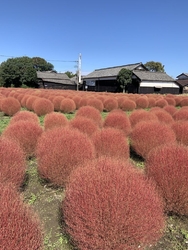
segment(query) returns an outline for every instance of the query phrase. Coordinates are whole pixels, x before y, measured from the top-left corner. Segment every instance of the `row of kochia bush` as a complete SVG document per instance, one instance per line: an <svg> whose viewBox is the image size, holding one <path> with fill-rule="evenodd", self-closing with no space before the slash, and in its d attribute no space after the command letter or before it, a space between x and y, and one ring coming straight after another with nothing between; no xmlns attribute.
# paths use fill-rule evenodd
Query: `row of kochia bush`
<svg viewBox="0 0 188 250"><path fill-rule="evenodd" d="M152 94L145 95L133 94L114 93L100 92L90 92L76 91L66 90L32 89L6 88L0 88L0 111L3 111L6 115L12 116L22 108L26 108L27 110L34 111L38 116L45 115L54 111L65 113L73 113L81 107L87 105L97 108L100 112L105 111L109 112L113 110L118 108L124 111L132 111L139 108L143 108L143 109L155 107L159 107L163 108L168 105L174 106L174 107L178 106L182 107L188 105L188 97L181 95L176 95L168 94L164 96L160 95Z"/></svg>
<svg viewBox="0 0 188 250"><path fill-rule="evenodd" d="M173 213L188 216L188 107L177 109L172 105L168 105L162 108L154 107L148 111L141 109L134 110L129 116L120 109L114 109L103 120L99 110L90 106L82 106L76 111L75 118L69 121L62 112L51 112L44 117L44 126L40 126L38 117L34 112L24 111L17 112L11 119L9 124L0 137L0 178L1 182L0 205L0 249L42 249L43 243L43 235L40 221L30 208L22 200L18 188L23 184L26 170L26 160L32 157L36 157L39 176L55 185L65 188L65 198L62 202L62 213L64 220L63 227L70 236L72 243L81 250L90 249L99 249L103 250L112 249L143 249L148 245L156 243L164 233L166 216ZM140 170L135 167L130 158L130 148L143 158L145 162L145 168Z"/></svg>

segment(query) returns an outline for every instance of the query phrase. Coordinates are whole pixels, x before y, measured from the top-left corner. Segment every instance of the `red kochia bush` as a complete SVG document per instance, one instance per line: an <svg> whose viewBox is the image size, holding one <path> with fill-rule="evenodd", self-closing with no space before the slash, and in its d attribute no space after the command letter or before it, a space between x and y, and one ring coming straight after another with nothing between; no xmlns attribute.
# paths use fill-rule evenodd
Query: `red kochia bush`
<svg viewBox="0 0 188 250"><path fill-rule="evenodd" d="M35 100L33 106L34 112L39 116L45 115L54 111L54 107L53 103L49 100L44 98L39 98Z"/></svg>
<svg viewBox="0 0 188 250"><path fill-rule="evenodd" d="M115 97L107 97L104 101L103 106L104 104L104 110L108 112L112 111L113 110L118 108L118 102Z"/></svg>
<svg viewBox="0 0 188 250"><path fill-rule="evenodd" d="M60 111L60 106L61 102L64 98L64 96L57 96L53 98L52 101L54 105L54 111Z"/></svg>
<svg viewBox="0 0 188 250"><path fill-rule="evenodd" d="M156 115L159 121L166 124L172 124L174 120L170 114L166 111L165 112L164 108L159 108L161 109L156 110L158 109L151 109L150 112Z"/></svg>
<svg viewBox="0 0 188 250"><path fill-rule="evenodd" d="M146 172L149 177L153 178L156 183L158 188L161 195L164 199L165 207L166 212L172 212L177 213L183 215L188 215L188 151L187 147L183 146L173 145L165 145L152 150L149 154L146 163Z"/></svg>
<svg viewBox="0 0 188 250"><path fill-rule="evenodd" d="M9 125L8 126L8 127L3 131L2 136L10 139L14 141L19 144L22 149L23 150L26 157L31 157L35 155L35 151L38 138L40 137L43 131L42 127L38 124L34 122L28 121L22 121L22 120Z"/></svg>
<svg viewBox="0 0 188 250"><path fill-rule="evenodd" d="M56 127L66 127L64 126L68 125L68 120L65 115L61 113L52 112L50 113L46 115L45 114L44 121L44 128L45 130L52 129Z"/></svg>
<svg viewBox="0 0 188 250"><path fill-rule="evenodd" d="M19 110L20 112L21 106L21 105L19 101L13 97L6 97L8 98L3 98L1 102L1 111L3 111L6 115L11 116L12 116L18 112Z"/></svg>
<svg viewBox="0 0 188 250"><path fill-rule="evenodd" d="M175 119L176 121L179 120L188 120L188 109L186 108L182 108L178 110L173 114L174 121Z"/></svg>
<svg viewBox="0 0 188 250"><path fill-rule="evenodd" d="M28 111L20 111L16 113L11 119L9 124L12 124L16 122L21 120L26 121L26 120L29 121L27 120L32 121L38 123L39 123L39 119L37 115L35 113Z"/></svg>
<svg viewBox="0 0 188 250"><path fill-rule="evenodd" d="M76 109L76 105L74 101L72 99L68 98L65 98L61 101L60 106L60 111L64 113L73 113Z"/></svg>
<svg viewBox="0 0 188 250"><path fill-rule="evenodd" d="M183 121L179 120L181 121L176 121L171 125L173 126L171 126L176 135L176 139L179 144L184 144L182 145L188 146L188 121Z"/></svg>
<svg viewBox="0 0 188 250"><path fill-rule="evenodd" d="M146 96L141 96L137 98L135 102L136 102L136 108L143 108L143 109L147 108L149 104L148 97Z"/></svg>
<svg viewBox="0 0 188 250"><path fill-rule="evenodd" d="M76 117L69 122L70 127L78 129L82 132L88 134L86 135L90 136L98 130L99 128L95 122L91 119L85 118L87 117L78 116Z"/></svg>
<svg viewBox="0 0 188 250"><path fill-rule="evenodd" d="M108 127L110 128L105 128L101 130L100 130L93 134L92 139L93 142L95 147L97 157L104 156L110 156L114 158L126 160L128 159L130 155L129 152L129 146L128 141L125 135L121 130Z"/></svg>
<svg viewBox="0 0 188 250"><path fill-rule="evenodd" d="M61 186L65 186L66 181L72 170L80 164L82 165L86 160L91 160L95 157L94 148L89 138L77 129L61 128L56 128L56 129L45 131L39 140L37 150L38 170L41 177L51 182L56 185Z"/></svg>
<svg viewBox="0 0 188 250"><path fill-rule="evenodd" d="M101 112L104 110L104 106L102 101L97 98L90 98L89 100L88 98L87 105L90 106L91 106L97 109Z"/></svg>
<svg viewBox="0 0 188 250"><path fill-rule="evenodd" d="M131 131L131 124L129 118L126 113L121 110L113 110L115 111L111 111L106 117L103 124L103 127L111 127L116 128L121 130L126 134L124 135L129 135Z"/></svg>
<svg viewBox="0 0 188 250"><path fill-rule="evenodd" d="M163 108L163 109L173 116L174 114L177 110L177 108L171 105L168 105Z"/></svg>
<svg viewBox="0 0 188 250"><path fill-rule="evenodd" d="M176 137L174 132L171 127L163 123L151 121L142 121L144 122L140 122L134 127L130 136L131 144L131 146L136 153L140 155L144 158L146 158L148 154L153 148L166 144L172 144L176 142Z"/></svg>
<svg viewBox="0 0 188 250"><path fill-rule="evenodd" d="M156 99L155 106L162 108L168 105L168 102L163 98L159 98L157 101Z"/></svg>
<svg viewBox="0 0 188 250"><path fill-rule="evenodd" d="M131 113L129 117L132 128L139 122L144 121L158 121L158 120L157 116L156 116L150 112L147 111L142 109L138 109L140 110L135 110Z"/></svg>
<svg viewBox="0 0 188 250"><path fill-rule="evenodd" d="M0 227L1 231L0 236L0 250L7 250L11 249L18 250L43 250L43 236L39 220L35 213L31 209L30 207L23 203L23 201L20 196L12 186L4 183L0 183Z"/></svg>
<svg viewBox="0 0 188 250"><path fill-rule="evenodd" d="M82 116L93 120L99 127L101 127L103 122L102 117L100 111L93 107L89 106L83 106L79 108L76 113L76 117L78 116Z"/></svg>
<svg viewBox="0 0 188 250"><path fill-rule="evenodd" d="M106 158L97 162L89 163L84 168L78 168L72 172L65 193L65 198L62 205L65 223L65 228L75 245L80 249L88 250L92 249L105 250L144 249L146 246L155 242L161 237L165 222L163 214L163 208L162 203L156 192L152 183L145 179L143 175L131 166L129 162L123 163Z"/></svg>
<svg viewBox="0 0 188 250"><path fill-rule="evenodd" d="M123 102L120 104L120 108L124 111L131 111L135 109L136 108L136 104L135 101L132 100L128 98L125 98Z"/></svg>
<svg viewBox="0 0 188 250"><path fill-rule="evenodd" d="M0 140L0 182L2 183L6 182L10 182L14 184L16 187L20 187L22 184L24 180L26 168L26 163L23 151L22 150L18 144L13 141L6 138L1 137Z"/></svg>

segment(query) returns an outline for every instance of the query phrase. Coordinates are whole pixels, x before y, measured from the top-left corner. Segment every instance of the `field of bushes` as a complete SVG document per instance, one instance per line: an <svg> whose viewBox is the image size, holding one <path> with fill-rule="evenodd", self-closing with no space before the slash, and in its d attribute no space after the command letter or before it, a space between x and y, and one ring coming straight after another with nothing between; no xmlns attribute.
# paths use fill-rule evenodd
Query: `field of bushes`
<svg viewBox="0 0 188 250"><path fill-rule="evenodd" d="M0 237L0 249L48 250L133 250L137 249L166 250L179 250L188 249L188 96L167 94L163 95L150 94L146 95L115 93L86 92L63 90L0 88Z"/></svg>

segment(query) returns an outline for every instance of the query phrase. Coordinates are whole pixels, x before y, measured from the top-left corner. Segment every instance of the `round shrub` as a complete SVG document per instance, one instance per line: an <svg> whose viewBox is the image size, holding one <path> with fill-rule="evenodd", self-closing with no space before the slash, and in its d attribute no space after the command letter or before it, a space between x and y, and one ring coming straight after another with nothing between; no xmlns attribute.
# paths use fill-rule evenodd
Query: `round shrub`
<svg viewBox="0 0 188 250"><path fill-rule="evenodd" d="M112 128L108 127L110 128L105 128L101 130L100 130L93 134L92 139L94 146L95 146L96 154L97 157L106 156L108 156L119 159L126 160L128 159L130 155L129 150L129 146L128 141L124 133L120 130L115 128Z"/></svg>
<svg viewBox="0 0 188 250"><path fill-rule="evenodd" d="M104 101L103 106L104 104L104 110L108 112L112 111L113 110L118 108L118 102L115 97L107 97Z"/></svg>
<svg viewBox="0 0 188 250"><path fill-rule="evenodd" d="M68 120L65 115L61 113L52 112L50 113L46 115L45 114L44 121L44 128L45 130L52 129L58 127L66 127L64 126L68 125Z"/></svg>
<svg viewBox="0 0 188 250"><path fill-rule="evenodd" d="M28 111L24 110L26 111L20 111L15 114L11 119L9 124L12 124L18 121L22 121L20 120L27 121L32 121L38 123L39 123L39 119L37 115L35 113Z"/></svg>
<svg viewBox="0 0 188 250"><path fill-rule="evenodd" d="M71 99L75 102L76 108L77 109L79 109L80 105L79 107L79 103L81 99L81 97L76 95L77 96L75 96Z"/></svg>
<svg viewBox="0 0 188 250"><path fill-rule="evenodd" d="M95 155L94 148L89 138L84 134L77 129L61 128L56 128L56 129L45 131L39 140L37 148L37 152L38 170L41 177L49 181L55 185L60 186L65 186L68 177L73 169L77 167L80 163L82 165L85 161L93 159Z"/></svg>
<svg viewBox="0 0 188 250"><path fill-rule="evenodd" d="M176 142L176 137L174 132L171 127L165 124L158 121L142 121L144 122L140 122L134 127L130 136L130 141L132 149L139 155L143 157L144 158L146 158L148 154L153 148L166 144L172 144Z"/></svg>
<svg viewBox="0 0 188 250"><path fill-rule="evenodd" d="M181 100L180 105L181 107L186 106L188 106L188 97L185 97Z"/></svg>
<svg viewBox="0 0 188 250"><path fill-rule="evenodd" d="M79 108L78 109L82 107L87 106L88 98L86 97L82 97L78 105Z"/></svg>
<svg viewBox="0 0 188 250"><path fill-rule="evenodd" d="M30 207L25 204L24 203L20 196L13 187L9 184L0 183L0 226L1 230L0 237L0 249L5 250L11 249L18 250L24 249L25 250L43 250L43 236L39 220L37 216Z"/></svg>
<svg viewBox="0 0 188 250"><path fill-rule="evenodd" d="M14 141L19 144L23 151L26 157L31 157L35 155L35 151L38 139L41 135L43 131L42 127L38 124L34 122L28 121L21 121L23 120L16 122L7 126L7 128L3 131L2 136L10 139Z"/></svg>
<svg viewBox="0 0 188 250"><path fill-rule="evenodd" d="M130 114L129 118L132 128L138 123L142 121L158 121L157 115L156 117L155 114L152 113L142 109L138 109L140 110L135 110Z"/></svg>
<svg viewBox="0 0 188 250"><path fill-rule="evenodd" d="M80 116L81 116L91 119L100 127L101 127L103 122L101 114L96 108L89 106L83 106L79 108L76 113L75 117Z"/></svg>
<svg viewBox="0 0 188 250"><path fill-rule="evenodd" d="M124 111L133 111L136 107L136 103L132 100L128 98L125 98L123 102L121 103L120 108Z"/></svg>
<svg viewBox="0 0 188 250"><path fill-rule="evenodd" d="M156 115L159 121L166 124L172 124L174 120L170 114L166 111L165 112L164 108L159 108L161 109L151 109L150 112Z"/></svg>
<svg viewBox="0 0 188 250"><path fill-rule="evenodd" d="M177 142L180 144L182 144L186 146L188 146L188 121L184 121L180 120L181 121L176 121L172 124L172 128L175 133Z"/></svg>
<svg viewBox="0 0 188 250"><path fill-rule="evenodd" d="M79 116L75 117L74 119L70 120L69 125L71 127L77 129L86 134L89 136L90 136L94 133L99 129L98 125L91 119L85 117Z"/></svg>
<svg viewBox="0 0 188 250"><path fill-rule="evenodd" d="M182 108L178 110L173 114L173 116L174 120L178 121L179 120L188 120L188 109L186 108Z"/></svg>
<svg viewBox="0 0 188 250"><path fill-rule="evenodd" d="M180 103L183 99L183 97L179 95L180 96L177 96L174 98L176 103L176 106L180 106Z"/></svg>
<svg viewBox="0 0 188 250"><path fill-rule="evenodd" d="M155 106L162 108L168 105L168 102L163 98L159 98L157 101L156 99Z"/></svg>
<svg viewBox="0 0 188 250"><path fill-rule="evenodd" d="M60 111L60 106L61 102L64 98L64 96L57 96L52 99L52 103L54 104L54 111Z"/></svg>
<svg viewBox="0 0 188 250"><path fill-rule="evenodd" d="M188 151L187 147L178 145L166 145L153 149L149 154L146 163L146 174L156 182L158 188L160 193L164 200L165 207L165 211L169 213L175 213L183 215L188 215Z"/></svg>
<svg viewBox="0 0 188 250"><path fill-rule="evenodd" d="M120 250L127 249L131 250L136 249L143 249L148 245L156 242L161 236L164 228L165 222L162 203L152 183L145 179L143 175L132 167L129 162L123 163L106 158L97 162L89 163L84 168L78 168L72 172L65 193L65 198L62 205L62 210L64 215L65 229L78 249Z"/></svg>
<svg viewBox="0 0 188 250"><path fill-rule="evenodd" d="M68 98L65 98L61 101L60 106L60 111L64 113L73 113L76 109L76 105L74 101L72 99Z"/></svg>
<svg viewBox="0 0 188 250"><path fill-rule="evenodd" d="M91 106L97 109L101 112L104 110L104 106L102 101L97 98L90 98L89 100L88 98L87 105L90 106Z"/></svg>
<svg viewBox="0 0 188 250"><path fill-rule="evenodd" d="M37 101L39 98L40 97L29 95L31 96L26 97L25 104L25 106L28 110L33 111L34 111L34 109L33 105L36 99ZM21 102L24 103L24 100Z"/></svg>
<svg viewBox="0 0 188 250"><path fill-rule="evenodd" d="M167 111L170 115L171 114L172 117L177 110L176 107L175 107L171 105L168 105L163 108L166 112Z"/></svg>
<svg viewBox="0 0 188 250"><path fill-rule="evenodd" d="M173 96L171 97L172 96L167 96L164 98L168 103L168 105L176 106L176 102Z"/></svg>
<svg viewBox="0 0 188 250"><path fill-rule="evenodd" d="M13 141L6 138L0 138L0 183L9 182L13 183L18 189L22 184L23 184L25 176L26 168L26 164L25 157L23 151L18 144Z"/></svg>
<svg viewBox="0 0 188 250"><path fill-rule="evenodd" d="M13 97L6 97L8 98L3 98L1 101L1 111L5 113L5 114L9 116L13 116L15 114L19 111L20 111L21 107L20 102L16 99Z"/></svg>
<svg viewBox="0 0 188 250"><path fill-rule="evenodd" d="M149 104L147 96L141 96L137 98L136 101L136 108L143 108L143 109L147 108Z"/></svg>
<svg viewBox="0 0 188 250"><path fill-rule="evenodd" d="M129 135L131 131L131 126L129 118L126 113L121 110L117 109L117 110L112 111L108 114L104 120L103 127L111 127L122 130L125 134L125 135Z"/></svg>
<svg viewBox="0 0 188 250"><path fill-rule="evenodd" d="M44 98L39 98L35 100L33 106L34 112L39 116L45 115L50 113L54 111L54 107L53 103L49 100Z"/></svg>
<svg viewBox="0 0 188 250"><path fill-rule="evenodd" d="M156 99L154 97L150 96L148 96L148 108L154 107L155 105Z"/></svg>

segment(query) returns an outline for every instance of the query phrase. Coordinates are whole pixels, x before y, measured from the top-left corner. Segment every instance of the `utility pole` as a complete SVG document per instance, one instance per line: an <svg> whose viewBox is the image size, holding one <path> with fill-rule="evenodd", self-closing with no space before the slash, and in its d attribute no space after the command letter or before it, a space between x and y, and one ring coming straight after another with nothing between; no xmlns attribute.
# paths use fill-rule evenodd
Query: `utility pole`
<svg viewBox="0 0 188 250"><path fill-rule="evenodd" d="M78 69L77 82L77 92L79 90L79 86L81 83L81 53L79 54L78 63Z"/></svg>

